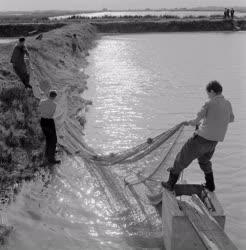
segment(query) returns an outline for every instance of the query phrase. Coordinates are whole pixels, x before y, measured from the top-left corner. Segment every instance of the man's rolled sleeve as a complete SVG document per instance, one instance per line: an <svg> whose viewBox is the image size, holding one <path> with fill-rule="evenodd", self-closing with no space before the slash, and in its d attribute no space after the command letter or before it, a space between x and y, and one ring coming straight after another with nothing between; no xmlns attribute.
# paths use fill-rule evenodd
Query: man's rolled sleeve
<svg viewBox="0 0 246 250"><path fill-rule="evenodd" d="M57 106L54 102L54 106L52 108L52 116L53 118L56 110L56 106Z"/></svg>
<svg viewBox="0 0 246 250"><path fill-rule="evenodd" d="M23 49L25 54L29 57L29 52L26 46L24 46Z"/></svg>
<svg viewBox="0 0 246 250"><path fill-rule="evenodd" d="M206 102L202 107L200 111L197 113L197 117L193 120L190 120L189 123L191 126L195 126L199 124L200 120L201 120L205 117L206 117L207 112L208 110L209 102Z"/></svg>

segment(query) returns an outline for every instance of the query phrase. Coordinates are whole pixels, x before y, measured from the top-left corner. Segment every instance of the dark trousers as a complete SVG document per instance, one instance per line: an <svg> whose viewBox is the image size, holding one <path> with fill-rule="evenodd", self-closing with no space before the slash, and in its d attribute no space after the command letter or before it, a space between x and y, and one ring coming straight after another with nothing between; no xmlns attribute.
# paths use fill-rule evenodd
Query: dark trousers
<svg viewBox="0 0 246 250"><path fill-rule="evenodd" d="M14 65L13 67L15 72L19 77L22 82L25 86L25 87L29 85L30 80L30 76L27 71L26 68L27 67L19 67Z"/></svg>
<svg viewBox="0 0 246 250"><path fill-rule="evenodd" d="M173 168L172 167L171 172L174 174L179 174L186 168L187 168L194 159L198 159L198 162L201 168L205 174L211 173L212 171L212 166L211 159L214 153L216 146L218 142L216 141L211 141L197 135L195 135L189 139L184 145L181 150L176 157Z"/></svg>
<svg viewBox="0 0 246 250"><path fill-rule="evenodd" d="M55 126L54 119L51 119L41 118L40 124L43 132L46 138L46 146L45 155L49 161L51 161L55 159L55 155L57 139L56 130Z"/></svg>
<svg viewBox="0 0 246 250"><path fill-rule="evenodd" d="M76 44L72 44L72 49L73 53L75 53L77 49L77 45Z"/></svg>

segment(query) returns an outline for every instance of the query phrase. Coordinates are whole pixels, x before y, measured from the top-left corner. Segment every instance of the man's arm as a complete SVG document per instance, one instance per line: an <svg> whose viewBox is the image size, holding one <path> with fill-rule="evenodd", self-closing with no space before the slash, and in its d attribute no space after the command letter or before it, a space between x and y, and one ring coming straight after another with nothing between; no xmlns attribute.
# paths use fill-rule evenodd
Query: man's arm
<svg viewBox="0 0 246 250"><path fill-rule="evenodd" d="M194 126L198 125L201 120L206 116L209 104L209 102L206 102L202 107L200 111L197 113L197 117L193 120L188 121L188 125Z"/></svg>
<svg viewBox="0 0 246 250"><path fill-rule="evenodd" d="M56 106L58 106L54 103L53 107L52 108L51 116L54 117L55 112L56 110Z"/></svg>
<svg viewBox="0 0 246 250"><path fill-rule="evenodd" d="M42 99L39 103L38 109L38 113L41 114L42 112L43 106L42 108L44 100Z"/></svg>
<svg viewBox="0 0 246 250"><path fill-rule="evenodd" d="M29 52L26 46L24 46L23 49L25 54L29 57Z"/></svg>
<svg viewBox="0 0 246 250"><path fill-rule="evenodd" d="M230 114L230 118L229 122L232 123L230 122L234 122L235 117L234 116L231 103L229 101Z"/></svg>

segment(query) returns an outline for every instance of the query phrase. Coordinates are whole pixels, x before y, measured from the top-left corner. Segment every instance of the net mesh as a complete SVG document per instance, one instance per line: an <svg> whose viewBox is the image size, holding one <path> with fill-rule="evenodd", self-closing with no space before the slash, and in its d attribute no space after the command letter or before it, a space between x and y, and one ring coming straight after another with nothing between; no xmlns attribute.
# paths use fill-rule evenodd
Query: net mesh
<svg viewBox="0 0 246 250"><path fill-rule="evenodd" d="M121 224L128 235L137 234L147 238L149 234L153 240L155 234L161 233L161 219L157 210L149 202L146 196L146 193L154 194L160 191L161 188L160 181L167 178L167 168L172 166L177 152L183 144L185 137L185 133L183 133L183 125L179 124L155 137L147 140L141 144L121 152L104 155L98 154L84 142L82 130L80 124L76 121L70 118L68 114L68 93L65 88L61 97L59 98L55 117L58 139L58 143L63 146L66 151L71 154L82 158L86 167L92 176L96 178L101 190L104 192L110 206L115 213L121 214L118 217L124 218ZM40 90L35 89L39 86L33 84L34 94L38 99L42 98Z"/></svg>

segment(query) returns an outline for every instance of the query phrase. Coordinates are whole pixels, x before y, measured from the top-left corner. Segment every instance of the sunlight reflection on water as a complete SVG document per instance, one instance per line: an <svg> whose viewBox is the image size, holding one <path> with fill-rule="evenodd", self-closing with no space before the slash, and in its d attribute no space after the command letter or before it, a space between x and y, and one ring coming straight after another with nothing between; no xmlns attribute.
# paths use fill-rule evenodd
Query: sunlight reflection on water
<svg viewBox="0 0 246 250"><path fill-rule="evenodd" d="M246 32L198 33L142 34L104 36L98 43L97 47L91 51L87 73L90 77L88 81L88 90L85 94L86 98L93 99L93 105L87 114L86 137L88 144L100 152L107 153L119 151L136 145L147 138L157 134L186 119L192 119L206 99L205 84L214 79L220 80L224 87L224 95L231 100L236 118L235 123L230 126L225 142L220 144L214 157L214 169L217 186L217 194L226 211L227 219L226 229L234 241L240 249L246 249L246 242L242 234L246 229L245 191L246 187L245 179L246 171L242 164L246 159L246 133L243 129L246 125L246 86L245 82L246 76L246 49L245 45L246 39ZM203 182L203 175L195 163L185 172L185 176L188 181L198 183Z"/></svg>

